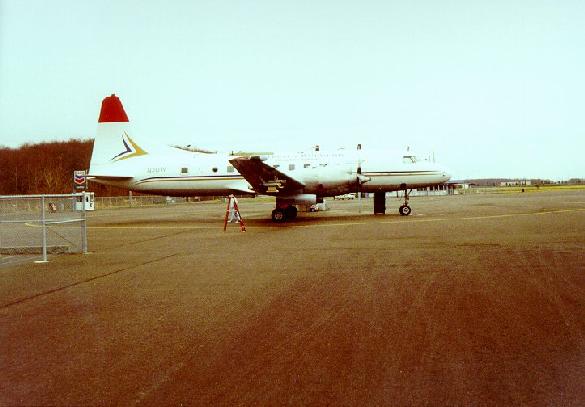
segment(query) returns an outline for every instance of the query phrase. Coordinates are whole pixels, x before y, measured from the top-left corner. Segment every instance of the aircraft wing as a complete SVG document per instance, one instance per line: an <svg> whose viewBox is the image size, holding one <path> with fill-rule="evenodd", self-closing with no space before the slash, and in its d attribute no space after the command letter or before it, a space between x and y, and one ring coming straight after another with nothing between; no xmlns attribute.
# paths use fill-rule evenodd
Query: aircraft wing
<svg viewBox="0 0 585 407"><path fill-rule="evenodd" d="M275 168L263 162L258 155L249 157L239 157L231 159L230 162L238 171L251 185L256 192L260 194L274 194L282 192L292 192L303 188L306 185L279 171Z"/></svg>

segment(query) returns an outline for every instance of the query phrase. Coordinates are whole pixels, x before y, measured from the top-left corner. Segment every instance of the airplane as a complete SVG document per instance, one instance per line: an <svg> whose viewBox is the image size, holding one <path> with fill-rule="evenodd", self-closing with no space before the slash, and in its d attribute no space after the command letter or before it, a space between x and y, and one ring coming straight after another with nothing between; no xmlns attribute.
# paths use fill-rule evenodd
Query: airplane
<svg viewBox="0 0 585 407"><path fill-rule="evenodd" d="M297 205L311 205L322 202L324 198L350 193L374 193L374 213L385 213L385 202L386 192L404 190L404 204L400 206L399 213L405 217L411 213L408 190L442 184L450 180L450 175L442 168L427 160L420 161L413 155L408 153L402 156L379 150L373 151L362 150L359 144L355 150L338 150L331 152L323 152L317 147L308 152L251 154L245 153L221 153L188 146L165 146L153 152L143 149L131 133L128 117L119 98L114 94L103 99L87 178L93 181L143 193L170 196L226 196L230 194L245 196L265 195L276 196L276 205L271 217L274 222L282 222L296 218L298 210Z"/></svg>

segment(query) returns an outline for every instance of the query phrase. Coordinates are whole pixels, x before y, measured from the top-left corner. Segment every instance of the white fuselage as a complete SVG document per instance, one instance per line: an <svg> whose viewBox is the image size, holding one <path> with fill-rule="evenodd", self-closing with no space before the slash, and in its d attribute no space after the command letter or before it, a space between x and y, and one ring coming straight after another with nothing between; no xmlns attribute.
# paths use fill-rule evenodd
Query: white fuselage
<svg viewBox="0 0 585 407"><path fill-rule="evenodd" d="M98 169L92 169L92 174L104 174L104 177L97 177L93 180L100 183L121 187L144 193L173 196L201 196L239 194L254 194L254 191L250 190L248 182L229 164L229 156L224 154L211 154L190 152L177 149L169 149L159 155L147 155L113 163ZM118 176L123 177L128 174L128 178L114 178Z"/></svg>
<svg viewBox="0 0 585 407"><path fill-rule="evenodd" d="M332 196L356 191L357 176L361 176L363 180L360 187L361 192L391 191L402 189L406 186L412 188L441 184L449 180L450 176L445 170L434 164L427 162L415 162L408 158L396 153L368 151L354 151L341 150L334 152L316 152L289 154L276 154L267 158L266 163L277 168L285 174L305 184L304 193L312 193L323 196Z"/></svg>
<svg viewBox="0 0 585 407"><path fill-rule="evenodd" d="M450 176L441 168L427 161L417 162L396 153L339 150L334 152L316 152L281 154L271 154L263 157L264 162L286 175L305 185L297 194L314 194L318 196L332 196L356 191L357 177L361 177L360 191L365 192L392 191L405 188L415 188L440 184L448 181ZM169 148L159 155L151 154L111 163L92 169L91 175L104 175L96 177L95 181L145 193L174 196L192 196L242 194L255 194L249 184L228 161L232 156L227 154L190 152L175 148ZM267 193L277 197L279 193Z"/></svg>

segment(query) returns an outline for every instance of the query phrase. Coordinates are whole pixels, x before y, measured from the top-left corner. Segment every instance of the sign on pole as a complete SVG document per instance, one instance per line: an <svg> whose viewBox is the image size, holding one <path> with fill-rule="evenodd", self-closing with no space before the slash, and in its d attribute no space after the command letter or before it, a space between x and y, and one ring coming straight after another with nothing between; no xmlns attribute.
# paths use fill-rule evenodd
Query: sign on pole
<svg viewBox="0 0 585 407"><path fill-rule="evenodd" d="M84 171L74 171L74 184L75 190L85 190L87 186L87 184L86 171L82 170Z"/></svg>

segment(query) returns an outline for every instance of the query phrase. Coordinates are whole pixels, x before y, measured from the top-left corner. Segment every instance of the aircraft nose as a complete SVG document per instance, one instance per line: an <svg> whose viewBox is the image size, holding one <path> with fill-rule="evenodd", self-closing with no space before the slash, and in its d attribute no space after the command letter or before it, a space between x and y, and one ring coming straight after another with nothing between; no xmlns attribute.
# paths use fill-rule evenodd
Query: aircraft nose
<svg viewBox="0 0 585 407"><path fill-rule="evenodd" d="M440 175L441 178L443 182L446 182L450 180L452 176L451 177L451 172L446 168L441 166L441 167L438 168Z"/></svg>

